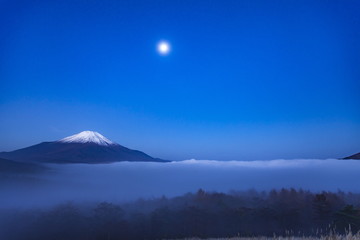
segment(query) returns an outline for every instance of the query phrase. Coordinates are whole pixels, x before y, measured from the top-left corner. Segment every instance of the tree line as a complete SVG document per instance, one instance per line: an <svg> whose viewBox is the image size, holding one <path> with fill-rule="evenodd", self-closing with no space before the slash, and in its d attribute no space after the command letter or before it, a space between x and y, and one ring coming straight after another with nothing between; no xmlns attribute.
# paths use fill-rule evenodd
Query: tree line
<svg viewBox="0 0 360 240"><path fill-rule="evenodd" d="M171 239L191 237L209 238L214 237L255 236L269 236L289 234L296 236L320 236L331 231L342 234L346 231L358 232L360 228L360 194L337 192L322 192L314 193L309 191L290 189L273 190L266 192L251 191L226 193L208 192L200 189L195 193L189 193L182 196L171 198L164 197L147 200L141 199L133 202L120 204L107 202L95 203L66 203L45 209L30 209L24 210L4 209L0 211L0 239L16 240L21 239L33 240L38 239L78 239L98 240L123 239Z"/></svg>

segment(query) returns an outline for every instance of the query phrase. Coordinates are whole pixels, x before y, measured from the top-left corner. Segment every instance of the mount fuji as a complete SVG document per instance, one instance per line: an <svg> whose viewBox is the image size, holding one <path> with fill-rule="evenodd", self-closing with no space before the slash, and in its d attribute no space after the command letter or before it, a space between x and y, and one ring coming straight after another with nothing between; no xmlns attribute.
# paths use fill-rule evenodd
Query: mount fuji
<svg viewBox="0 0 360 240"><path fill-rule="evenodd" d="M9 152L1 152L0 157L11 160L31 162L50 163L107 163L123 161L159 162L168 162L165 160L154 158L140 151L130 149L113 142L97 132L91 131L84 131L79 133L62 139L57 141L49 142L43 142L39 144L24 148Z"/></svg>

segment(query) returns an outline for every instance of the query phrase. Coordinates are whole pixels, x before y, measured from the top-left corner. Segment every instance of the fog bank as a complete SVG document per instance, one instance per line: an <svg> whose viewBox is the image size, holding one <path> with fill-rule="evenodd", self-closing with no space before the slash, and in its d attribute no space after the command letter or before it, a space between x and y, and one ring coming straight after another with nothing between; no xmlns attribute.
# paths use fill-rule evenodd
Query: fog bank
<svg viewBox="0 0 360 240"><path fill-rule="evenodd" d="M164 196L170 197L180 195L190 191L194 192L201 188L207 191L227 192L233 190L246 190L250 189L265 190L284 188L301 188L313 191L343 191L360 192L360 161L352 160L337 160L333 159L323 160L300 160L244 161L225 161L193 160L165 163L123 162L108 164L96 164L92 165L86 164L50 165L53 170L34 179L27 179L24 183L0 182L0 206L39 206L55 204L66 201L128 201L140 198L149 198Z"/></svg>

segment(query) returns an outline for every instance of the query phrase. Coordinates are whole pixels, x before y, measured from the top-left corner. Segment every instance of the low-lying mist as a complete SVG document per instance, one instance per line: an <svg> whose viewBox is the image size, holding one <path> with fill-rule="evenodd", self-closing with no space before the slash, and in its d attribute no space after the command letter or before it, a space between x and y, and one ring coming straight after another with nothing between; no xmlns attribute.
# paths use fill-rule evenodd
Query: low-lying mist
<svg viewBox="0 0 360 240"><path fill-rule="evenodd" d="M265 190L285 188L305 189L312 191L349 191L359 193L360 189L359 181L360 161L352 160L284 160L262 161L224 161L190 160L166 163L123 162L108 164L83 164L49 165L51 169L44 174L30 177L19 177L16 181L12 179L0 182L0 207L22 207L49 206L67 201L84 202L104 201L117 202L131 201L140 198L154 198L164 196L171 197L181 195L188 192L194 192L201 188L207 191L227 192L233 190L239 191L253 189L260 191Z"/></svg>

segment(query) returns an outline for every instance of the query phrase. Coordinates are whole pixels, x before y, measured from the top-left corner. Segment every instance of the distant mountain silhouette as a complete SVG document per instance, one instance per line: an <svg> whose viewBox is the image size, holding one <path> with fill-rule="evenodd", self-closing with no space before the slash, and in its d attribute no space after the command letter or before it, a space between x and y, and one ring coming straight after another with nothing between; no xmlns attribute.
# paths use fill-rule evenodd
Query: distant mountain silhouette
<svg viewBox="0 0 360 240"><path fill-rule="evenodd" d="M51 163L106 163L122 161L162 162L167 162L164 160L154 158L140 151L130 149L113 142L96 132L90 131L85 131L78 134L53 142L45 142L25 148L9 152L1 152L0 157L12 160L32 162Z"/></svg>
<svg viewBox="0 0 360 240"><path fill-rule="evenodd" d="M343 158L344 159L359 159L360 161L360 152L358 153L357 153L353 155Z"/></svg>
<svg viewBox="0 0 360 240"><path fill-rule="evenodd" d="M47 169L46 168L37 164L33 163L18 162L16 161L0 158L0 174L29 174L38 173L43 171Z"/></svg>

